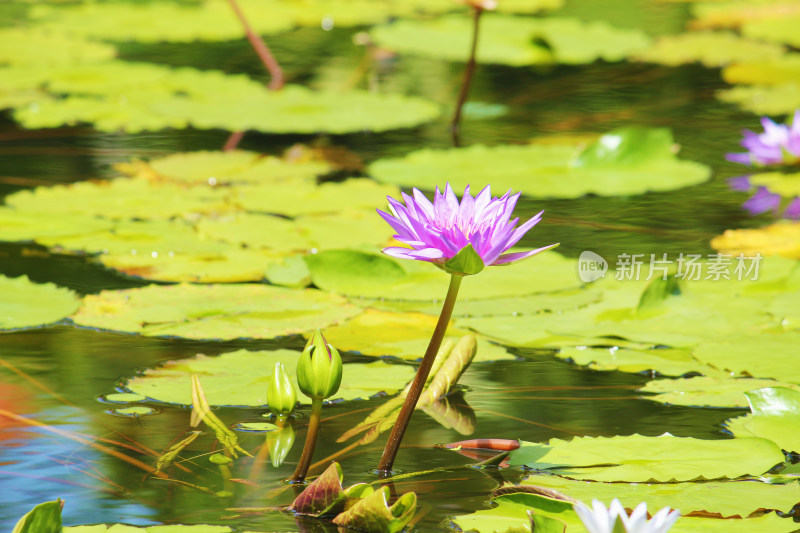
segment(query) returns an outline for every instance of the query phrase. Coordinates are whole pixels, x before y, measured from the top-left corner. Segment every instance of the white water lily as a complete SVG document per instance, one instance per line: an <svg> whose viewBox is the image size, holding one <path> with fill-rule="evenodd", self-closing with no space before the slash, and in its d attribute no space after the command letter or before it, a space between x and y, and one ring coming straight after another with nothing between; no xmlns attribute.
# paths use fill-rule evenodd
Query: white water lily
<svg viewBox="0 0 800 533"><path fill-rule="evenodd" d="M665 507L648 520L646 503L639 504L629 516L620 502L615 498L607 509L599 500L593 500L591 509L584 503L578 502L573 506L589 533L664 533L670 529L680 516L679 511Z"/></svg>

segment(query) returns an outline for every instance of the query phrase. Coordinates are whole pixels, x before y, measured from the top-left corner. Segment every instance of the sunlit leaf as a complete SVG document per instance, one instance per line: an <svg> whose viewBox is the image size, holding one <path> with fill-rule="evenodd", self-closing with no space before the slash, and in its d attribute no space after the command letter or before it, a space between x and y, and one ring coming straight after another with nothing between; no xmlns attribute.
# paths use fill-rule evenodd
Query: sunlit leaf
<svg viewBox="0 0 800 533"><path fill-rule="evenodd" d="M226 526L206 525L177 525L145 526L139 527L120 524L107 525L101 524L100 525L82 526L70 526L63 529L64 533L143 533L229 533L233 530Z"/></svg>
<svg viewBox="0 0 800 533"><path fill-rule="evenodd" d="M774 334L750 335L738 335L718 340L709 340L698 345L693 351L693 355L699 360L716 367L738 374L762 378L771 378L800 384L800 370L793 363L800 338L800 333L788 331Z"/></svg>
<svg viewBox="0 0 800 533"><path fill-rule="evenodd" d="M267 386L276 362L282 362L292 377L299 352L291 350L281 349L273 351L254 351L240 350L213 357L198 355L192 358L170 361L159 367L147 370L141 375L130 378L125 384L128 389L156 401L185 405L191 404L191 373L201 376L203 389L210 405L258 406L263 407L267 406ZM414 375L414 367L377 361L372 363L345 363L341 388L331 399L367 399L379 393L391 394L403 388Z"/></svg>
<svg viewBox="0 0 800 533"><path fill-rule="evenodd" d="M754 481L737 481L694 483L654 484L643 483L625 484L612 484L571 480L559 476L531 475L521 483L521 488L536 486L556 490L578 500L588 503L596 498L607 505L616 497L626 507L632 509L642 502L647 503L648 511L653 514L662 508L668 506L673 509L678 509L684 517L690 513L704 511L708 513L718 513L724 517L746 517L755 512L765 510L779 510L785 512L793 507L797 499L797 486L792 484L782 485L775 485ZM512 486L503 490L513 490Z"/></svg>
<svg viewBox="0 0 800 533"><path fill-rule="evenodd" d="M692 21L693 25L701 27L738 27L749 21L760 20L767 20L785 18L800 13L800 7L791 0L762 0L758 2L747 0L732 0L726 1L719 0L695 3L691 8L692 13L697 19Z"/></svg>
<svg viewBox="0 0 800 533"><path fill-rule="evenodd" d="M800 108L800 83L785 83L778 85L739 86L718 91L717 96L721 101L736 104L744 109L760 115L779 115L793 113L795 109Z"/></svg>
<svg viewBox="0 0 800 533"><path fill-rule="evenodd" d="M454 189L462 189L469 184L474 191L490 184L495 191L518 190L529 196L575 198L591 193L605 196L639 194L649 191L671 190L701 183L710 177L710 170L702 164L676 158L672 150L670 134L665 130L648 130L661 133L654 138L647 130L628 128L610 132L601 138L589 152L582 152L580 144L552 144L510 145L490 147L475 145L461 149L437 150L425 149L410 153L404 158L379 160L370 166L370 172L378 181L430 189L441 184L441 176L446 175Z"/></svg>
<svg viewBox="0 0 800 533"><path fill-rule="evenodd" d="M333 523L346 528L351 528L367 532L396 533L402 530L412 519L416 511L417 499L415 493L411 492L404 493L389 506L387 501L390 491L388 486L383 486L358 501L351 507L334 518Z"/></svg>
<svg viewBox="0 0 800 533"><path fill-rule="evenodd" d="M545 63L564 63L575 64L590 63L598 59L609 61L619 61L631 53L641 50L647 46L648 38L637 30L614 28L603 22L582 22L577 19L514 17L497 14L484 14L482 19L476 60L483 63L496 63L517 66ZM396 51L457 61L467 61L472 22L469 17L453 15L426 21L401 20L385 26L375 28L370 32L373 38L379 45Z"/></svg>
<svg viewBox="0 0 800 533"><path fill-rule="evenodd" d="M753 436L766 438L773 441L786 451L800 452L800 433L798 429L800 425L800 391L798 387L790 388L774 386L746 392L746 396L750 404L751 414L729 420L726 424L733 434L737 437L748 437Z"/></svg>
<svg viewBox="0 0 800 533"><path fill-rule="evenodd" d="M639 60L673 66L688 63L698 62L708 67L715 67L724 66L735 61L762 61L779 57L785 52L782 46L742 38L731 32L691 32L677 35L663 36L657 39L651 48L642 52L635 57Z"/></svg>
<svg viewBox="0 0 800 533"><path fill-rule="evenodd" d="M727 67L723 71L723 78L729 83L771 85L779 85L785 83L796 82L800 76L800 53L794 53L785 55L772 59L736 63Z"/></svg>
<svg viewBox="0 0 800 533"><path fill-rule="evenodd" d="M594 370L614 370L632 373L639 373L649 371L654 371L666 376L678 376L689 372L716 373L715 369L699 362L691 356L691 351L687 349L675 349L663 348L657 349L603 348L594 348L583 346L577 347L565 347L559 350L556 356L561 359L566 359L580 366L587 366Z"/></svg>
<svg viewBox="0 0 800 533"><path fill-rule="evenodd" d="M375 210L344 210L336 213L305 215L297 217L294 221L296 226L303 232L304 237L318 250L331 250L344 248L359 249L367 248L376 249L388 245L391 237L383 223L376 218Z"/></svg>
<svg viewBox="0 0 800 533"><path fill-rule="evenodd" d="M424 354L437 321L437 317L416 313L395 313L368 309L361 314L345 323L327 328L324 333L329 342L341 350L356 351L367 355L382 356L386 355L411 360L420 360ZM479 338L476 361L486 361L514 359L503 347L488 342L485 338ZM451 327L446 334L451 338L466 335L467 331Z"/></svg>
<svg viewBox="0 0 800 533"><path fill-rule="evenodd" d="M798 35L797 28L800 23L800 9L793 15L774 18L765 18L747 21L742 26L742 31L743 35L755 39L777 43L787 44L795 48L800 48L800 35Z"/></svg>
<svg viewBox="0 0 800 533"><path fill-rule="evenodd" d="M800 385L796 385L767 379L741 378L707 377L698 376L686 379L663 379L651 381L638 390L647 393L655 393L655 395L647 395L642 398L665 404L704 407L744 408L749 406L745 393L758 388L780 386L800 390Z"/></svg>
<svg viewBox="0 0 800 533"><path fill-rule="evenodd" d="M656 438L639 435L610 437L577 437L569 441L551 439L548 445L525 442L516 450L511 451L509 461L511 465L525 465L531 468L548 469L571 478L598 481L624 481L628 482L709 480L721 478L734 478L748 474L759 475L785 460L779 447L769 440L755 437L729 440L703 440L686 437L676 437L667 433Z"/></svg>
<svg viewBox="0 0 800 533"><path fill-rule="evenodd" d="M313 290L292 290L256 284L212 285L194 285L182 284L173 286L150 286L139 289L104 291L99 294L86 296L80 310L73 318L76 323L83 326L137 333L149 336L171 336L201 339L270 338L322 328L354 316L361 310L347 303L343 298Z"/></svg>
<svg viewBox="0 0 800 533"><path fill-rule="evenodd" d="M723 234L712 239L711 246L715 249L723 253L735 256L740 254L744 254L749 256L759 254L766 256L777 255L789 258L800 259L800 222L780 222L757 229L746 229L726 230Z"/></svg>
<svg viewBox="0 0 800 533"><path fill-rule="evenodd" d="M219 216L213 218L209 217L200 220L196 227L200 235L211 240L230 242L250 248L261 248L279 252L306 251L312 246L305 239L301 230L290 221L284 218L268 215L243 213Z"/></svg>
<svg viewBox="0 0 800 533"><path fill-rule="evenodd" d="M770 192L778 194L786 198L793 198L800 195L800 173L765 172L749 175L749 183L754 187L762 186L767 188Z"/></svg>
<svg viewBox="0 0 800 533"><path fill-rule="evenodd" d="M23 29L12 28L0 30L0 65L4 64L21 65L26 64L49 65L58 65L78 63L97 62L113 58L116 54L116 50L113 46L72 37L67 37L58 33L51 33L38 31L27 28Z"/></svg>
<svg viewBox="0 0 800 533"><path fill-rule="evenodd" d="M63 503L60 499L40 504L36 506L19 520L11 533L60 533L62 528L62 523L61 514Z"/></svg>
<svg viewBox="0 0 800 533"><path fill-rule="evenodd" d="M347 500L368 497L373 491L371 486L363 483L357 484L344 489L342 485L343 474L339 464L333 461L325 471L306 487L289 506L288 510L298 514L316 516L336 513L342 510Z"/></svg>
<svg viewBox="0 0 800 533"><path fill-rule="evenodd" d="M72 291L50 283L42 284L33 283L25 276L14 278L0 276L0 325L0 331L5 330L41 326L61 320L76 311L80 305L80 301Z"/></svg>

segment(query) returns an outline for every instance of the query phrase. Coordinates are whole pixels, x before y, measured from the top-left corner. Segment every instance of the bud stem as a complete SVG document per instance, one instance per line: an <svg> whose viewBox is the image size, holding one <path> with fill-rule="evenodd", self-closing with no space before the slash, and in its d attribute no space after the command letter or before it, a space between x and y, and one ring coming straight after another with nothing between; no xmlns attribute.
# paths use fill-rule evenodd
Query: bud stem
<svg viewBox="0 0 800 533"><path fill-rule="evenodd" d="M302 483L305 478L311 462L318 435L323 398L313 398L310 419L304 447L300 460L294 473L291 478L291 482L296 483Z"/></svg>
<svg viewBox="0 0 800 533"><path fill-rule="evenodd" d="M465 104L468 94L472 78L476 65L476 55L480 23L480 18L483 12L483 8L475 5L473 15L473 27L472 40L470 50L470 55L465 69L464 76L456 105L455 112L450 127L453 143L455 147L460 147L460 125L463 105Z"/></svg>
<svg viewBox="0 0 800 533"><path fill-rule="evenodd" d="M401 442L409 422L431 370L433 363L440 348L450 321L463 275L452 274L448 291L437 323L425 354L407 394L405 401L391 432L379 464L378 470L382 475L390 473Z"/></svg>

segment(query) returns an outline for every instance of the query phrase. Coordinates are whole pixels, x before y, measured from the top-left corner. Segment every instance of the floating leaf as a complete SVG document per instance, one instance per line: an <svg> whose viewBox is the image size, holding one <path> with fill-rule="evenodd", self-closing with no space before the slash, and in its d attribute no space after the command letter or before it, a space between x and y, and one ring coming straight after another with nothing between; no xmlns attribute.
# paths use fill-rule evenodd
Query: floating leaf
<svg viewBox="0 0 800 533"><path fill-rule="evenodd" d="M731 32L690 32L684 34L665 36L658 38L650 49L644 51L636 56L638 60L674 66L687 63L699 62L708 67L718 67L739 61L763 61L779 57L785 52L782 46L742 38Z"/></svg>
<svg viewBox="0 0 800 533"><path fill-rule="evenodd" d="M22 65L26 64L47 65L58 65L104 61L113 58L116 54L116 49L109 45L66 36L59 34L39 31L29 28L22 29L13 28L0 30L0 64Z"/></svg>
<svg viewBox="0 0 800 533"><path fill-rule="evenodd" d="M580 366L587 366L593 370L613 370L632 373L640 373L650 371L654 371L666 376L678 376L691 372L714 373L715 369L701 363L692 357L690 350L662 348L656 349L635 349L614 347L610 348L594 348L583 346L576 347L564 347L557 352L556 356L561 359L566 359ZM659 383L664 380L660 380L650 383Z"/></svg>
<svg viewBox="0 0 800 533"><path fill-rule="evenodd" d="M396 313L367 309L363 313L343 324L330 327L325 330L325 335L329 342L341 350L356 351L366 355L381 356L390 356L412 360L420 360L424 354L437 321L437 317L416 313ZM515 358L502 347L488 342L485 338L479 338L477 361L488 361L512 359ZM446 334L450 337L466 335L467 331L450 327Z"/></svg>
<svg viewBox="0 0 800 533"><path fill-rule="evenodd" d="M637 482L658 481L665 482L703 479L734 478L749 474L760 475L785 460L783 454L777 446L769 440L755 437L729 440L703 440L686 437L676 437L667 433L656 438L639 435L610 437L578 437L568 441L552 438L547 445L523 442L520 448L510 452L510 465L522 465L538 469L548 469L571 478L598 481L616 481Z"/></svg>
<svg viewBox="0 0 800 533"><path fill-rule="evenodd" d="M80 301L73 292L50 283L42 284L33 283L25 276L14 278L0 276L0 293L2 297L0 301L0 331L5 330L41 326L58 321L76 311L80 305Z"/></svg>
<svg viewBox="0 0 800 533"><path fill-rule="evenodd" d="M333 523L345 528L350 528L362 531L388 533L396 533L402 530L412 519L416 511L417 498L414 492L403 493L390 507L387 501L390 491L388 486L383 486L358 501L351 507L334 518Z"/></svg>
<svg viewBox="0 0 800 533"><path fill-rule="evenodd" d="M297 182L313 182L317 176L331 172L332 166L328 163L318 159L305 158L298 160L277 157L251 152L233 150L229 151L203 151L172 154L164 157L151 160L147 165L147 169L164 179L195 184L209 183L212 179L214 184L264 183ZM131 171L137 172L141 170L132 166Z"/></svg>
<svg viewBox="0 0 800 533"><path fill-rule="evenodd" d="M692 13L696 18L691 24L700 27L738 27L749 21L776 19L790 17L795 14L800 14L800 8L793 0L769 0L754 2L747 0L707 1L694 4L691 8Z"/></svg>
<svg viewBox="0 0 800 533"><path fill-rule="evenodd" d="M800 48L800 35L798 35L797 28L800 23L800 9L793 15L785 16L777 18L765 18L746 21L742 26L742 34L748 37L765 41L789 45L795 48Z"/></svg>
<svg viewBox="0 0 800 533"><path fill-rule="evenodd" d="M759 254L766 256L777 255L789 258L800 259L800 222L782 222L756 229L748 229L726 230L722 235L711 239L711 247L723 253L734 256L741 254L752 256Z"/></svg>
<svg viewBox="0 0 800 533"><path fill-rule="evenodd" d="M774 59L736 63L727 67L723 71L723 77L728 83L737 84L779 85L785 83L796 82L800 76L800 53L784 55Z"/></svg>
<svg viewBox="0 0 800 533"><path fill-rule="evenodd" d="M724 340L709 340L698 345L693 351L693 355L699 360L716 367L738 374L761 378L770 378L800 383L800 371L793 363L800 338L800 332L786 332L773 334L765 333L757 336L749 335L730 336Z"/></svg>
<svg viewBox="0 0 800 533"><path fill-rule="evenodd" d="M11 533L61 533L62 525L61 511L64 503L59 499L59 500L42 503L36 506L19 520Z"/></svg>
<svg viewBox="0 0 800 533"><path fill-rule="evenodd" d="M752 187L757 187L762 186L767 188L770 192L775 193L787 198L793 198L800 195L800 173L765 172L750 175L748 179Z"/></svg>
<svg viewBox="0 0 800 533"><path fill-rule="evenodd" d="M201 237L217 241L229 242L241 245L245 245L249 248L263 248L278 252L304 251L310 248L310 244L304 238L301 230L290 221L284 218L268 215L245 213L238 213L211 218L209 217L200 220L196 227Z"/></svg>
<svg viewBox="0 0 800 533"><path fill-rule="evenodd" d="M605 135L581 155L581 144L553 144L511 145L490 147L475 145L461 149L436 150L425 149L410 153L405 158L378 160L370 166L370 172L378 181L430 189L441 184L441 176L447 175L454 189L461 189L468 185L477 190L491 183L495 191L521 190L523 194L536 197L576 198L591 193L605 196L639 194L649 191L671 190L701 183L710 177L710 170L701 164L676 158L672 150L671 135L665 130L644 130L636 128L624 128Z"/></svg>
<svg viewBox="0 0 800 533"><path fill-rule="evenodd" d="M135 417L148 415L157 413L157 411L153 408L145 406L129 406L131 407L117 408L112 409L108 412L114 415L128 417Z"/></svg>
<svg viewBox="0 0 800 533"><path fill-rule="evenodd" d="M191 373L202 377L203 389L210 405L267 406L267 386L276 361L283 363L293 377L299 352L282 349L273 351L254 351L240 350L213 357L198 355L192 358L170 361L159 367L147 370L141 375L130 378L124 385L130 390L156 401L185 405L191 404ZM341 388L330 400L367 399L379 393L391 394L403 388L414 375L414 367L377 361L372 363L345 363Z"/></svg>
<svg viewBox="0 0 800 533"><path fill-rule="evenodd" d="M336 213L319 214L299 216L294 220L295 224L303 233L304 237L318 250L331 250L345 248L357 249L366 248L377 249L387 245L391 238L383 224L376 220L376 214L374 210L344 210Z"/></svg>
<svg viewBox="0 0 800 533"><path fill-rule="evenodd" d="M663 379L651 381L638 390L647 393L655 393L655 395L642 396L646 399L670 405L676 405L704 407L744 408L749 406L745 393L751 390L764 387L785 386L800 391L800 386L766 379L710 377L697 376L686 379Z"/></svg>
<svg viewBox="0 0 800 533"><path fill-rule="evenodd" d="M748 437L753 436L766 438L776 443L784 450L796 452L800 451L800 434L797 429L800 425L800 391L797 387L791 388L775 386L751 391L745 394L750 404L751 414L729 420L726 425L736 437Z"/></svg>
<svg viewBox="0 0 800 533"><path fill-rule="evenodd" d="M721 101L735 104L746 110L762 115L777 115L790 114L800 107L800 83L785 83L778 85L771 85L741 86L718 91L717 96Z"/></svg>
<svg viewBox="0 0 800 533"><path fill-rule="evenodd" d="M81 308L74 318L76 323L83 326L137 333L149 336L171 336L201 339L269 338L322 328L354 316L361 311L343 298L313 290L292 290L256 284L222 285L194 285L182 284L173 286L150 286L138 289L115 291L104 291L99 294L86 296Z"/></svg>
<svg viewBox="0 0 800 533"><path fill-rule="evenodd" d="M759 511L778 510L786 512L797 503L797 486L793 484L781 485L773 485L756 481L737 481L694 483L655 484L639 483L631 484L587 482L567 479L559 476L533 475L525 479L519 486L523 490L532 486L555 490L581 501L587 502L596 499L607 504L616 497L627 508L632 509L642 502L646 503L650 512L654 514L660 509L667 506L673 509L678 509L684 517L690 513L701 512L718 514L724 517L746 517ZM514 490L514 486L500 489L504 491Z"/></svg>
<svg viewBox="0 0 800 533"><path fill-rule="evenodd" d="M139 532L148 533L231 533L232 531L229 527L225 526L205 525L175 525L153 526L145 526L139 527L121 524L115 524L108 526L101 524L99 525L66 527L62 530L66 533L135 533ZM243 532L246 533L254 533L252 532Z"/></svg>
<svg viewBox="0 0 800 533"><path fill-rule="evenodd" d="M482 63L494 63L518 66L555 62L573 64L590 63L598 59L609 61L619 61L631 53L641 50L647 46L649 40L641 31L614 28L603 22L583 22L576 19L515 17L496 14L484 14L481 20L481 38L478 43L477 60ZM425 21L402 20L371 30L371 36L380 46L397 51L457 61L466 61L472 24L470 18L462 15L452 15ZM536 44L542 41L546 44Z"/></svg>

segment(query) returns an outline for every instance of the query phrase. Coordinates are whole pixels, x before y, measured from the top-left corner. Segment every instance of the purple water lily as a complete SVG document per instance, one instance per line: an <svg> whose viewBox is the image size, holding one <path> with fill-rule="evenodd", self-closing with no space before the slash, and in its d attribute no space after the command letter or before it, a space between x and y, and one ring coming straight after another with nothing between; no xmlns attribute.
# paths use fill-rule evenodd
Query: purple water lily
<svg viewBox="0 0 800 533"><path fill-rule="evenodd" d="M379 214L386 220L397 233L394 238L410 247L387 247L382 252L397 258L413 259L431 262L441 266L470 244L485 265L502 265L538 254L556 246L555 244L524 252L504 253L513 246L535 225L540 221L543 211L516 228L519 218L510 219L519 197L520 193L512 195L510 190L500 198L491 196L490 186L485 187L474 199L470 194L470 189L468 185L460 203L448 183L443 193L437 187L432 204L417 188L413 189L413 197L402 193L405 205L388 196L390 214L378 210Z"/></svg>
<svg viewBox="0 0 800 533"><path fill-rule="evenodd" d="M725 156L727 160L747 165L762 166L785 164L786 165L800 163L800 109L795 112L791 127L787 124L777 124L767 117L762 117L761 122L764 128L764 132L760 134L747 130L743 130L744 137L740 144L749 151L742 153L730 153Z"/></svg>

